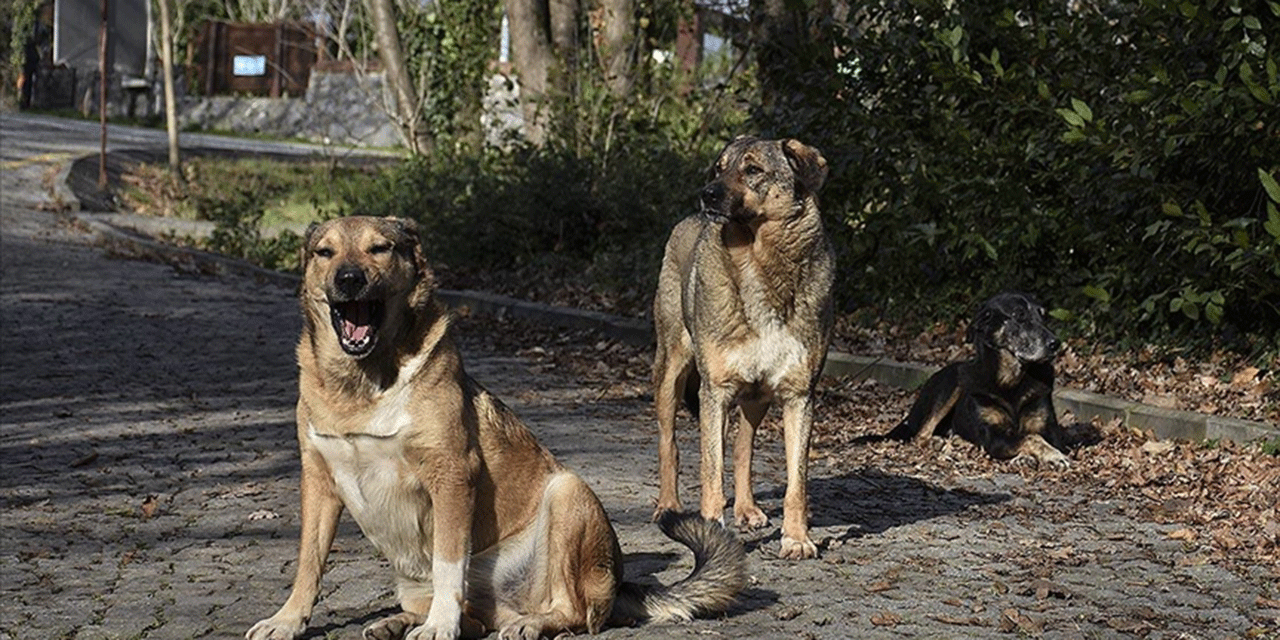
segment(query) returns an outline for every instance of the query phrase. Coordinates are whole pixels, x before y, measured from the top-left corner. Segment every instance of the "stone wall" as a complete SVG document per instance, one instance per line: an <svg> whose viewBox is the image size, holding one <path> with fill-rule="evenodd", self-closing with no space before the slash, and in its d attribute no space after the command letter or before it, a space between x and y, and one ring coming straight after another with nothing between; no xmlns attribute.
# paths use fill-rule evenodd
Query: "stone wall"
<svg viewBox="0 0 1280 640"><path fill-rule="evenodd" d="M226 131L305 139L316 142L366 147L394 147L402 144L397 128L382 108L383 77L380 72L365 73L362 77L354 73L313 70L305 96L293 98L276 98L220 96L204 97L188 96L181 101L180 126L184 129Z"/></svg>

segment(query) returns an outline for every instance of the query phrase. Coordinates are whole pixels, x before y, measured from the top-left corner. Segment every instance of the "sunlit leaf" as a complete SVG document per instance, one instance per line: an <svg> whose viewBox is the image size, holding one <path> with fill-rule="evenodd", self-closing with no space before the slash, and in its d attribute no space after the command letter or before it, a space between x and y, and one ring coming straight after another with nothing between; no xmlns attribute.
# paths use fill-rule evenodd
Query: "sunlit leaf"
<svg viewBox="0 0 1280 640"><path fill-rule="evenodd" d="M1280 203L1280 185L1270 173L1260 168L1257 171L1259 179L1263 186L1269 198L1276 203Z"/></svg>

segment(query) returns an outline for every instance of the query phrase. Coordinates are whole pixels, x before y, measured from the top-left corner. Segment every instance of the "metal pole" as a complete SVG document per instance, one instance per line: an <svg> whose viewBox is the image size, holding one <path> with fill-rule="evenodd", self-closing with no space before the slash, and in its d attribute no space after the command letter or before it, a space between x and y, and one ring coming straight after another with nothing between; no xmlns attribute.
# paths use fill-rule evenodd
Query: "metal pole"
<svg viewBox="0 0 1280 640"><path fill-rule="evenodd" d="M99 110L101 133L101 143L99 169L98 184L99 189L105 189L107 184L106 158L107 136L107 117L106 113L107 87L107 72L108 4L108 0L101 0L100 7L99 62L100 81L99 92Z"/></svg>

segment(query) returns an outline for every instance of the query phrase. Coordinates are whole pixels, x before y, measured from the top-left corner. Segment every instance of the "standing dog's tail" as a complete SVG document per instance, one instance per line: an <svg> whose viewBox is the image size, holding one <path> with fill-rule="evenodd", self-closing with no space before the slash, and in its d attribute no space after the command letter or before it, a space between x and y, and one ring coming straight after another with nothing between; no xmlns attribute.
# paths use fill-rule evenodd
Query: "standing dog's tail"
<svg viewBox="0 0 1280 640"><path fill-rule="evenodd" d="M696 616L723 611L730 607L747 583L746 560L743 545L721 524L705 520L693 513L666 512L659 517L658 524L664 534L689 548L694 553L695 567L685 579L666 587L650 587L628 583L621 585L613 606L612 618L623 623L642 620L661 622L666 621L689 620Z"/></svg>

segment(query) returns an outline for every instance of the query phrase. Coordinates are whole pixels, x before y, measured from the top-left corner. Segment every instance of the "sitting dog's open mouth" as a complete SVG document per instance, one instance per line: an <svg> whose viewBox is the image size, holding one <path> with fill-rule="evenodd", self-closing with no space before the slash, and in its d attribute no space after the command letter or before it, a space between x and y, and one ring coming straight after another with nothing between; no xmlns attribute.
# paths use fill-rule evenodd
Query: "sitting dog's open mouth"
<svg viewBox="0 0 1280 640"><path fill-rule="evenodd" d="M378 331L383 317L384 305L382 301L374 300L355 300L344 302L330 302L331 320L343 351L352 356L363 356L369 353L376 344Z"/></svg>

